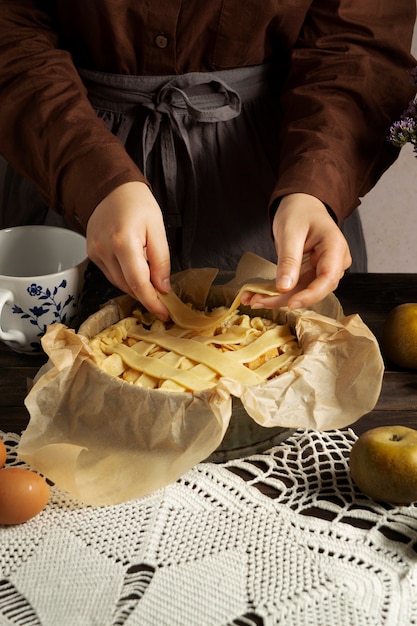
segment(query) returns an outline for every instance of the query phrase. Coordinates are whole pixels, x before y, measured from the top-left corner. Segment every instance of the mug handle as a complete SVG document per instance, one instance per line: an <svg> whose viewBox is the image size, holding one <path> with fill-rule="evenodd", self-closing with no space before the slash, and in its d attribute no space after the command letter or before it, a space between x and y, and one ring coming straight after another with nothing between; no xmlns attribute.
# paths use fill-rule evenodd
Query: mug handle
<svg viewBox="0 0 417 626"><path fill-rule="evenodd" d="M4 331L1 326L1 315L3 307L7 303L13 303L14 300L12 291L6 289L0 288L0 340L5 341L10 341L18 343L20 345L25 345L25 337L24 333L18 330Z"/></svg>

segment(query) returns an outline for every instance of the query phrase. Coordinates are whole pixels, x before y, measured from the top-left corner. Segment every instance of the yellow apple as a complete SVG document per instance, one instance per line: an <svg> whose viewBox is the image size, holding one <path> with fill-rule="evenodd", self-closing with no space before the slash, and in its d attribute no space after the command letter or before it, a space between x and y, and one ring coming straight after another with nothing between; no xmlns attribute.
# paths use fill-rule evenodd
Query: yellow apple
<svg viewBox="0 0 417 626"><path fill-rule="evenodd" d="M417 303L404 303L396 307L390 311L385 321L382 333L381 344L385 356L398 366L410 369L417 369Z"/></svg>
<svg viewBox="0 0 417 626"><path fill-rule="evenodd" d="M417 430L399 425L376 427L361 434L352 447L349 460L352 479L361 491L376 501L405 505L417 501Z"/></svg>

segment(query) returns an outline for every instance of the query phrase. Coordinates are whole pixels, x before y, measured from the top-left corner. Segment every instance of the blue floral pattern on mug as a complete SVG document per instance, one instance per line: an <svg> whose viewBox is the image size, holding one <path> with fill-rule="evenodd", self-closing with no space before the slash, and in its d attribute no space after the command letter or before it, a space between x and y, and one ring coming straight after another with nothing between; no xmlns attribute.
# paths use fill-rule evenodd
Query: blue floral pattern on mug
<svg viewBox="0 0 417 626"><path fill-rule="evenodd" d="M17 305L13 305L12 310L13 314L20 315L21 319L28 319L31 323L39 328L39 332L37 336L41 338L45 333L48 325L59 322L70 327L78 315L78 305L74 295L69 295L63 304L55 299L59 289L67 287L67 282L65 279L52 291L48 288L44 290L42 286L34 283L27 287L27 291L31 297L37 298L39 305L35 305L27 312ZM41 351L41 341L30 344L33 351ZM45 324L45 319L40 319L47 314L50 319Z"/></svg>

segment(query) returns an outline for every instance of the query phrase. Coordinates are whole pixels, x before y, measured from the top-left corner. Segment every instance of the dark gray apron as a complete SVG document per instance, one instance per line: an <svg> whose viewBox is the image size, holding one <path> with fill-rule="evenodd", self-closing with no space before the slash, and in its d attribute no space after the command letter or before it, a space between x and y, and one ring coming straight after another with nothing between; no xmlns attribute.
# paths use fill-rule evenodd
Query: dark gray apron
<svg viewBox="0 0 417 626"><path fill-rule="evenodd" d="M79 70L92 105L109 130L121 140L127 151L151 183L153 192L163 211L174 272L189 267L211 266L224 270L234 270L242 254L249 250L275 262L276 256L271 233L268 211L268 203L275 184L278 167L277 141L280 117L279 93L280 89L279 75L271 65L215 72L155 77L138 77ZM32 184L20 177L9 168L5 172L2 213L4 226L19 223L60 222L40 201ZM359 217L356 211L344 226L354 260L353 271L366 271L366 249Z"/></svg>

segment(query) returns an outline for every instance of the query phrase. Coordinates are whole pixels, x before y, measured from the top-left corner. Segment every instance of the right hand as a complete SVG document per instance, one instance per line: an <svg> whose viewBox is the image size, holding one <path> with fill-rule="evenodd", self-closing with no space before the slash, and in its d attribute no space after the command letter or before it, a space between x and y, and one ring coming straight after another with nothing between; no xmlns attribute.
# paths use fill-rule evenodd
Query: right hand
<svg viewBox="0 0 417 626"><path fill-rule="evenodd" d="M88 256L101 270L110 282L142 303L145 308L161 319L166 320L169 313L158 297L156 291L167 293L170 289L170 254L161 209L147 185L141 182L128 182L116 188L98 204L88 221L86 232Z"/></svg>
<svg viewBox="0 0 417 626"><path fill-rule="evenodd" d="M310 306L320 301L336 289L346 269L351 265L352 259L347 241L322 202L313 196L303 193L292 193L283 198L273 220L273 230L278 259L276 279L276 288L280 295L276 296L264 296L247 292L242 295L241 302L254 308L275 308L286 306L297 309Z"/></svg>

